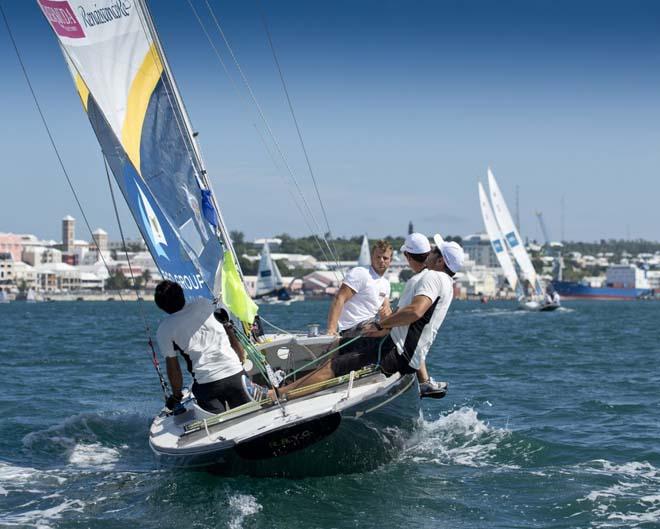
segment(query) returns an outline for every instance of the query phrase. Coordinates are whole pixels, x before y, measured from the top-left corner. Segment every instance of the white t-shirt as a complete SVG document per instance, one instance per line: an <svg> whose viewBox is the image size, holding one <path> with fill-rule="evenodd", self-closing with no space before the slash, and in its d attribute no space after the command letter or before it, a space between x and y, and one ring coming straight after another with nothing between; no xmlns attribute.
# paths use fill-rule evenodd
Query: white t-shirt
<svg viewBox="0 0 660 529"><path fill-rule="evenodd" d="M399 308L410 305L416 296L423 295L431 299L432 305L422 317L408 326L400 326L392 328L390 335L396 346L399 353L409 359L409 365L415 369L419 369L428 352L445 317L453 297L453 279L445 273L426 269L411 277L407 282L399 302Z"/></svg>
<svg viewBox="0 0 660 529"><path fill-rule="evenodd" d="M197 383L203 384L223 379L240 372L243 368L237 355L231 347L227 334L223 326L218 322L213 314L215 307L208 299L200 298L186 303L183 309L175 313L167 315L161 323L157 331L156 337L159 348L162 354L167 357L175 357L179 351L175 347L181 349L187 365Z"/></svg>
<svg viewBox="0 0 660 529"><path fill-rule="evenodd" d="M385 301L390 295L390 285L389 280L377 274L371 267L356 267L350 270L344 279L342 284L348 286L355 293L344 305L338 321L338 330L342 331L351 328L364 321L375 317Z"/></svg>

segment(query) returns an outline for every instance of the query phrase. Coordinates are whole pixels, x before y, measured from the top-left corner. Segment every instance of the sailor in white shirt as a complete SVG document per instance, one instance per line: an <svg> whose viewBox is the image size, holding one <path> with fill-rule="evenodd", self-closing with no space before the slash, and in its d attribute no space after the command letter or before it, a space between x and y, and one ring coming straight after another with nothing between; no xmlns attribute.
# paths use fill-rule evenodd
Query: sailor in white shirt
<svg viewBox="0 0 660 529"><path fill-rule="evenodd" d="M178 357L182 356L193 379L192 392L202 408L215 412L241 405L252 400L252 393L257 389L246 376L243 369L244 352L225 313L224 319L220 314L215 312L215 307L210 300L201 298L186 302L182 287L173 281L161 281L156 288L154 298L158 307L168 313L159 326L156 336L159 349L166 359L167 373L173 392L166 405L171 409L182 399L183 379Z"/></svg>
<svg viewBox="0 0 660 529"><path fill-rule="evenodd" d="M332 302L328 314L327 333L345 336L356 335L359 331L360 326L373 320L377 314L383 317L389 315L391 311L389 300L390 294L390 281L383 276L391 264L392 252L392 247L386 240L380 240L373 244L371 255L371 266L367 268L361 266L351 269L345 277L340 288Z"/></svg>
<svg viewBox="0 0 660 529"><path fill-rule="evenodd" d="M381 320L365 327L363 335L373 337L387 337L377 352L370 348L336 357L315 372L295 383L284 388L283 393L302 385L310 385L357 370L367 365L378 363L382 372L388 376L398 372L402 374L416 373L424 364L426 355L431 346L444 319L453 297L453 276L462 267L464 260L464 251L456 242L446 242L437 234L434 238L437 247L430 252L424 264L410 265L417 274L407 282L397 311ZM435 383L430 380L424 383L434 383L435 397L442 397L446 392L446 383ZM419 391L424 391L421 383ZM297 392L300 397L305 393Z"/></svg>

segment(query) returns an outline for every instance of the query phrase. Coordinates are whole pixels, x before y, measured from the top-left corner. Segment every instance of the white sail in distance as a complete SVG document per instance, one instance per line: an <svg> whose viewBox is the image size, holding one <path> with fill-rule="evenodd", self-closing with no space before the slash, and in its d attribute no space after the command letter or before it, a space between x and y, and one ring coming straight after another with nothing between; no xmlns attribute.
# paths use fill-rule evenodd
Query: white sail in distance
<svg viewBox="0 0 660 529"><path fill-rule="evenodd" d="M369 267L371 264L371 258L368 238L365 234L362 239L360 254L358 260L358 266Z"/></svg>
<svg viewBox="0 0 660 529"><path fill-rule="evenodd" d="M283 281L278 268L271 256L268 243L264 242L260 257L256 287L256 297L260 297L274 293L283 288Z"/></svg>
<svg viewBox="0 0 660 529"><path fill-rule="evenodd" d="M525 279L528 280L533 287L537 295L542 296L542 291L536 273L529 256L525 248L519 233L514 223L500 189L490 168L488 168L488 179L490 195L496 219L501 231L504 235L504 239L509 247L514 258L518 264Z"/></svg>
<svg viewBox="0 0 660 529"><path fill-rule="evenodd" d="M519 290L518 277L508 252L506 244L503 239L503 236L498 225L486 193L480 181L478 184L480 205L485 227L495 254L507 280L510 286L514 290Z"/></svg>

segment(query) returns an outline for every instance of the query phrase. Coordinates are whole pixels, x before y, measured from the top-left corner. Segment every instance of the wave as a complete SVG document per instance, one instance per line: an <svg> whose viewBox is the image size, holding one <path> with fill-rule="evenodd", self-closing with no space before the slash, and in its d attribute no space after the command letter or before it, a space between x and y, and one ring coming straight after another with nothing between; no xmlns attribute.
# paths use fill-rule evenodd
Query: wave
<svg viewBox="0 0 660 529"><path fill-rule="evenodd" d="M574 467L576 472L599 477L599 481L604 480L609 482L605 485L594 489L576 501L589 508L593 519L592 526L601 528L617 526L630 528L660 524L660 469L647 462L638 462L614 463L607 460L598 459Z"/></svg>
<svg viewBox="0 0 660 529"><path fill-rule="evenodd" d="M432 463L442 465L456 465L478 467L489 465L502 466L502 462L498 460L499 452L504 448L504 444L511 436L511 431L504 429L493 428L478 417L477 411L470 407L464 406L447 414L433 421L427 421L420 417L417 428L410 439L404 452L403 457L418 463ZM505 465L512 467L516 466L506 462Z"/></svg>
<svg viewBox="0 0 660 529"><path fill-rule="evenodd" d="M236 494L229 497L229 508L231 512L231 518L228 523L228 527L231 529L241 529L243 526L243 522L247 517L255 514L261 511L263 507L259 504L254 496L247 494Z"/></svg>
<svg viewBox="0 0 660 529"><path fill-rule="evenodd" d="M116 467L116 463L127 456L126 463L141 461L144 466L144 460L151 460L145 441L147 434L147 425L142 416L114 413L106 415L94 413L81 413L66 418L61 422L45 429L32 432L22 438L23 447L29 454L32 461L42 461L48 464L59 463L89 469L109 470Z"/></svg>

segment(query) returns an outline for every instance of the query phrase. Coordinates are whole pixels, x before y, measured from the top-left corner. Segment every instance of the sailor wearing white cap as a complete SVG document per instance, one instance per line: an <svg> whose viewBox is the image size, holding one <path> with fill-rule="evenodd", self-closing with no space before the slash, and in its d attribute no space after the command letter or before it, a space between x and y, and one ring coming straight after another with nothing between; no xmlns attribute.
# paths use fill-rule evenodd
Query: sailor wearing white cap
<svg viewBox="0 0 660 529"><path fill-rule="evenodd" d="M444 241L439 235L434 236L436 247L432 252L427 238L419 234L410 234L402 248L411 268L417 273L408 281L400 299L398 310L380 321L364 327L363 336L380 337L388 336L376 353L372 348L337 356L313 373L281 389L280 394L287 395L288 391L302 385L311 386L316 383L357 370L367 365L379 362L381 371L388 376L398 372L402 374L418 373L424 369L425 357L445 317L453 296L453 277L463 264L464 256L463 250L457 243ZM424 395L424 385L420 383L420 395L425 396L443 397L446 392L447 384L428 380L427 384L432 383L429 388L430 394ZM427 253L413 253L408 251L428 249ZM301 392L296 395L301 396L308 392Z"/></svg>
<svg viewBox="0 0 660 529"><path fill-rule="evenodd" d="M397 371L404 372L417 371L420 382L420 396L442 397L446 392L446 383L433 381L427 374L425 366L425 358L445 317L453 297L453 276L462 267L464 260L464 250L455 242L446 242L438 233L434 237L436 248L431 252L427 237L420 234L411 234L404 245L409 264L416 274L408 280L400 299L398 311L375 324L372 330L366 330L365 335L379 336L391 329L390 336L395 346ZM429 252L423 264L416 260L417 255L409 253L410 249L422 250L428 248Z"/></svg>

